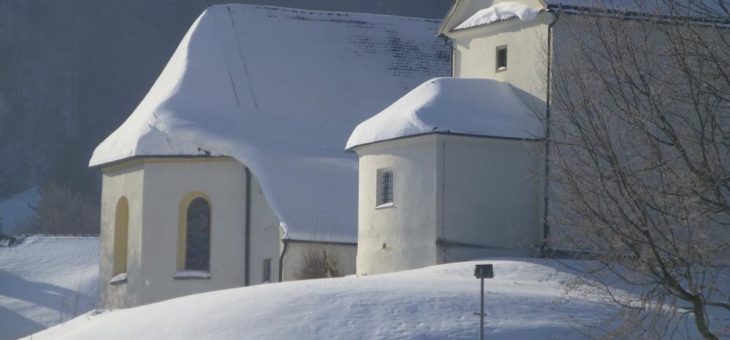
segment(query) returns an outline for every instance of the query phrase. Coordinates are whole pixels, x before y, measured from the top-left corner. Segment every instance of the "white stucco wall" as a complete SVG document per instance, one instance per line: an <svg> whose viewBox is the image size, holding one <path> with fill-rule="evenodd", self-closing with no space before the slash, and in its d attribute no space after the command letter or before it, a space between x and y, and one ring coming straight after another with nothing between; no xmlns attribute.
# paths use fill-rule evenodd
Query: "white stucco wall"
<svg viewBox="0 0 730 340"><path fill-rule="evenodd" d="M453 143L445 155L448 167L445 172L445 181L450 182L445 193L445 201L453 205L454 199L463 196L463 202L456 207L446 208L444 225L447 241L458 242L469 237L457 234L447 235L453 231L473 229L467 234L474 236L479 235L479 243L491 248L490 254L525 255L543 238L544 192L544 141L527 143L495 139ZM447 34L454 42L453 71L455 77L493 79L507 82L514 86L523 100L532 108L537 116L542 118L546 109L547 95L548 44L555 45L555 39L549 40L549 26L556 20L553 13L541 12L534 21L524 22L516 18L470 29L451 32ZM452 28L480 9L502 1L475 0L463 2L449 24ZM471 248L452 247L443 254L445 261L473 258L484 252ZM507 45L508 53L507 69L503 71L496 70L496 49ZM501 226L499 233L489 229L478 229L468 221L478 221ZM487 189L505 191L505 197L481 195L477 192ZM486 172L495 175L474 183L460 182ZM535 8L543 6L537 0L518 0ZM472 227L450 229L450 225L463 225ZM495 246L507 247L512 251L499 251ZM514 207L530 213L515 214ZM476 204L486 205L486 209L475 209ZM493 163L498 158L502 163ZM506 191L506 186L515 185ZM458 164L471 164L464 167Z"/></svg>
<svg viewBox="0 0 730 340"><path fill-rule="evenodd" d="M357 245L353 244L316 242L306 241L288 240L287 247L283 262L282 276L284 281L288 281L301 279L299 272L304 264L304 258L308 252L315 252L319 254L324 250L336 265L341 276L355 274Z"/></svg>
<svg viewBox="0 0 730 340"><path fill-rule="evenodd" d="M251 202L251 226L250 235L251 241L249 281L252 285L264 282L263 273L263 268L264 260L270 259L271 263L270 282L279 282L280 229L279 222L274 214L272 209L266 200L261 187L257 179L252 175Z"/></svg>
<svg viewBox="0 0 730 340"><path fill-rule="evenodd" d="M542 141L529 141L444 135L439 138L442 156L443 214L439 237L443 253L442 262L448 262L464 260L487 256L525 256L535 254L542 239L543 185L542 178L544 145Z"/></svg>
<svg viewBox="0 0 730 340"><path fill-rule="evenodd" d="M376 143L355 148L360 157L359 189L357 274L364 275L405 270L447 262L490 256L532 256L542 240L543 185L542 180L544 145L542 141L527 141L441 134L431 134ZM394 203L392 207L376 209L377 169L392 168L394 179Z"/></svg>
<svg viewBox="0 0 730 340"><path fill-rule="evenodd" d="M128 292L129 286L125 284L115 285L108 284L112 277L114 239L115 215L118 201L122 197L127 197L129 208L128 232L127 271L130 277L140 277L141 231L143 208L142 200L143 184L143 173L142 164L136 163L124 167L116 166L110 167L104 170L102 178L102 194L100 212L101 219L100 238L100 302L101 306L107 306L122 307L131 305Z"/></svg>
<svg viewBox="0 0 730 340"><path fill-rule="evenodd" d="M622 30L620 47L609 45L609 48L626 48L628 41L634 41L635 46L642 46L650 51L659 51L672 44L663 33L666 24L625 20L615 18L587 16L561 13L553 28L553 43L552 86L551 93L553 93L551 115L553 124L565 127L574 127L569 121L570 115L563 112L565 100L565 94L571 94L575 99L587 94L590 98L599 94L595 87L583 88L582 84L576 81L574 72L588 72L595 73L587 58L592 53L596 53L591 58L599 63L597 67L608 70L605 76L612 80L611 64L605 63L602 41L608 40L610 45L611 32L621 25L626 25ZM572 239L575 226L567 227L561 223L572 224L574 219L569 213L578 207L569 201L576 199L569 191L561 189L559 179L550 183L548 218L550 224L549 239L551 247L562 250L575 249L576 245ZM730 31L697 25L692 27L693 34L701 34L704 29L706 37L720 37L719 33L725 33L725 40L730 38ZM550 153L553 174L559 172L559 158L568 157L569 153L557 154L555 144L551 144ZM672 69L669 64L659 60L653 60L654 65L661 65L661 75L683 77L682 73ZM615 136L625 135L627 131L621 123L614 121L611 124ZM561 132L562 128L553 129L553 137L562 141L570 130ZM669 79L658 80L653 78L648 81L658 81L658 88L673 81L680 83L685 80ZM645 74L658 74L656 70L644 69ZM604 27L613 28L601 30L597 28L599 23ZM570 164L577 161L565 158L566 163ZM605 97L606 102L611 102L610 97ZM641 51L638 55L643 56L645 52ZM626 52L616 52L625 56Z"/></svg>
<svg viewBox="0 0 730 340"><path fill-rule="evenodd" d="M483 78L492 79L508 82L524 93L520 93L523 99L537 111L545 111L546 87L545 76L547 72L546 62L548 35L548 25L553 21L553 15L549 13L540 13L534 21L524 22L517 19L512 19L483 26L449 33L454 42L453 69L453 77L466 78ZM507 69L503 71L496 71L496 49L501 46L507 46Z"/></svg>
<svg viewBox="0 0 730 340"><path fill-rule="evenodd" d="M113 241L108 230L113 230L113 206L108 202L115 202L120 194L126 195L130 203L129 264L127 283L115 286L108 285L111 270L102 270L102 300L105 307L125 307L148 303L199 292L242 286L244 282L244 258L245 240L244 236L246 179L244 166L230 158L181 158L177 159L137 159L105 169L102 197L102 254L108 253ZM190 192L202 192L210 198L211 214L211 234L210 279L175 279L177 264L178 216L181 199ZM264 198L255 179L252 183L252 195L250 284L261 283L262 262L264 258L272 258L272 279L278 279L279 231L277 222ZM102 268L109 267L107 256L102 255ZM133 178L135 186L126 185ZM135 218L138 210L142 212L140 218ZM123 294L125 298L111 298Z"/></svg>
<svg viewBox="0 0 730 340"><path fill-rule="evenodd" d="M409 269L439 263L493 255L531 255L543 239L544 142L469 137L452 135L427 135L381 142L355 148L360 157L359 170L358 237L357 274L371 274ZM540 116L545 113L547 96L546 81L549 25L555 20L553 14L542 12L535 20L528 22L512 19L475 28L446 33L454 43L453 76L460 78L482 78L499 80L512 84L522 99ZM377 169L392 168L394 173L394 206L376 210ZM458 2L444 28L448 31L479 10L503 1L475 0ZM508 51L507 70L498 71L496 67L496 50L505 45ZM543 5L537 0L521 0L526 4L539 8Z"/></svg>
<svg viewBox="0 0 730 340"><path fill-rule="evenodd" d="M354 149L360 157L359 162L357 275L363 275L397 271L431 265L437 263L436 233L438 217L437 212L437 135L426 135L361 146ZM377 182L377 169L391 168L393 172L393 207L376 208Z"/></svg>
<svg viewBox="0 0 730 340"><path fill-rule="evenodd" d="M562 78L561 64L569 67L578 62L576 58L580 58L577 44L576 35L585 34L594 30L586 26L591 20L581 16L571 15L561 15L553 27L553 54L552 75L553 79L551 92L554 96L560 92L557 86L569 86L568 92L577 94L581 92L580 86L571 82L565 82ZM548 211L549 233L548 237L550 247L557 249L570 249L575 248L571 241L565 241L570 239L570 229L560 225L561 215L564 209L561 202L561 196L566 196L560 188L560 184L556 181L551 181L549 185L549 196ZM560 105L556 105L556 98L552 97L551 119L552 123L562 125L566 119L565 114L561 112ZM556 158L556 148L549 144L551 160ZM553 128L553 137L557 139L560 132ZM552 171L554 175L556 170L553 165Z"/></svg>

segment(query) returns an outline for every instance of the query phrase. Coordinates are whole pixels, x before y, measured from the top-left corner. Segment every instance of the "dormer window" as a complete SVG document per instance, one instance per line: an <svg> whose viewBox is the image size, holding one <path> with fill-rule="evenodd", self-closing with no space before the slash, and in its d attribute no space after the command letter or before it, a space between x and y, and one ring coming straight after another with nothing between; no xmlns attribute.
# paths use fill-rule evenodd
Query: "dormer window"
<svg viewBox="0 0 730 340"><path fill-rule="evenodd" d="M506 71L507 69L507 47L508 46L504 45L496 48L496 72Z"/></svg>

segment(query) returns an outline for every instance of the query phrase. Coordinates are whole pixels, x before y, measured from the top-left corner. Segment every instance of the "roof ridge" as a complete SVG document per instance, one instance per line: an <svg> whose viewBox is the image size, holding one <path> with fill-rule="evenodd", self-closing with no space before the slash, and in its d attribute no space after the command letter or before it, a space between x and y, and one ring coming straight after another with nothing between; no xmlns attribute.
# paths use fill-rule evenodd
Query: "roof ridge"
<svg viewBox="0 0 730 340"><path fill-rule="evenodd" d="M334 16L361 16L386 17L390 17L401 18L405 20L423 21L427 22L440 23L441 19L408 16L388 14L383 14L363 12L336 11L332 10L326 10L312 9L289 7L269 5L238 3L229 3L225 4L215 4L208 6L205 10L218 7L222 7L229 8L233 7L244 8L250 8L274 10L293 13L301 13Z"/></svg>

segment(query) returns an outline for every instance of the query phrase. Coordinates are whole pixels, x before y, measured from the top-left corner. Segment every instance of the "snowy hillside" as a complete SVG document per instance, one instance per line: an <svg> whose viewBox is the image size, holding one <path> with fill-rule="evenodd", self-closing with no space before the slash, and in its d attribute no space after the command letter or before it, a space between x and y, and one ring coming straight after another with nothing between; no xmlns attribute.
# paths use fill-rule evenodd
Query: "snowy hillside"
<svg viewBox="0 0 730 340"><path fill-rule="evenodd" d="M98 254L98 237L88 237L31 236L12 247L0 246L0 339L12 339L32 333L82 314L94 308L97 300Z"/></svg>
<svg viewBox="0 0 730 340"><path fill-rule="evenodd" d="M480 319L472 314L479 311L479 281L473 277L474 262L463 262L397 273L363 277L352 277L279 283L200 294L129 309L87 314L71 321L34 335L34 339L319 339L427 339L436 338L475 339ZM491 339L580 338L572 329L576 322L595 321L609 311L602 303L585 298L565 300L559 282L572 276L553 260L482 260L494 264L495 278L486 282L487 337Z"/></svg>

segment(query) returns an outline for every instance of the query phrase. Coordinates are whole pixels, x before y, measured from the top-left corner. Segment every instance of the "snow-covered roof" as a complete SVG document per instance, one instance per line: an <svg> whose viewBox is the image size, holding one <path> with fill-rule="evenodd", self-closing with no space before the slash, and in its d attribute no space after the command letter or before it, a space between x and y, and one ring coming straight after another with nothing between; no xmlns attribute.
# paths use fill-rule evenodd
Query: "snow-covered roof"
<svg viewBox="0 0 730 340"><path fill-rule="evenodd" d="M726 0L680 0L670 3L665 0L545 0L548 8L565 12L582 13L593 13L606 11L615 15L631 18L639 18L648 16L657 17L681 17L698 22L704 22L727 23L730 7L730 2Z"/></svg>
<svg viewBox="0 0 730 340"><path fill-rule="evenodd" d="M250 168L261 184L268 201L287 231L287 237L352 242L356 240L357 163L354 156L341 149L351 128L423 81L449 72L449 49L435 34L438 22L431 20L380 15L327 12L244 5L220 5L207 8L191 27L150 91L126 121L97 147L90 161L90 166L97 166L136 156L181 155L198 155L208 150L211 155L230 155Z"/></svg>
<svg viewBox="0 0 730 340"><path fill-rule="evenodd" d="M436 78L428 81L414 89L381 112L358 125L352 133L345 148L350 149L361 145L403 137L439 132L445 132L480 136L525 139L538 139L544 136L543 127L536 113L519 96L516 89L506 82L488 79L446 78Z"/></svg>
<svg viewBox="0 0 730 340"><path fill-rule="evenodd" d="M516 17L523 21L533 21L541 9L531 7L521 2L509 1L507 2L502 2L480 10L460 24L455 27L453 30L466 29L509 19Z"/></svg>
<svg viewBox="0 0 730 340"><path fill-rule="evenodd" d="M615 10L638 11L650 14L669 14L670 11L678 11L684 15L691 16L705 14L709 12L719 13L724 11L722 3L724 2L727 7L727 0L681 0L671 3L665 0L544 0L549 7L579 7L603 9Z"/></svg>
<svg viewBox="0 0 730 340"><path fill-rule="evenodd" d="M727 25L730 7L727 0L680 0L669 6L666 1L660 0L455 0L438 30L439 36L450 32L480 26L517 17L524 21L532 20L536 14L541 11L550 10L568 13L598 15L607 14L627 18L665 17L680 16L693 21Z"/></svg>

